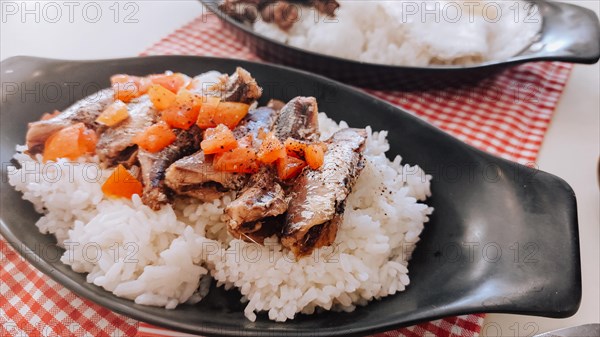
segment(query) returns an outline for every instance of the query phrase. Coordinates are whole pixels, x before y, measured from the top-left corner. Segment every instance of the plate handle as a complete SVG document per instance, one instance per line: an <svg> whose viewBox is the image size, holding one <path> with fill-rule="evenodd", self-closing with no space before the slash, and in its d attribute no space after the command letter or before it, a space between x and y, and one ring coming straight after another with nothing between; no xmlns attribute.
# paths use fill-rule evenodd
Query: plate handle
<svg viewBox="0 0 600 337"><path fill-rule="evenodd" d="M600 58L600 23L597 16L593 11L579 6L564 3L539 0L531 1L536 7L543 19L541 36L540 40L536 42L514 59L529 60L543 60L562 61L589 64L595 64Z"/></svg>

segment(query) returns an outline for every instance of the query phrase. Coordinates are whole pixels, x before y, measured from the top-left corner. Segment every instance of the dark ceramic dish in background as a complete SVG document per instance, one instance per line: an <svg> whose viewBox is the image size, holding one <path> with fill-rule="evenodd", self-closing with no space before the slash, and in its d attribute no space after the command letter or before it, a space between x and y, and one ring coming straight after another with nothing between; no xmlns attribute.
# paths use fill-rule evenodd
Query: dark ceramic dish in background
<svg viewBox="0 0 600 337"><path fill-rule="evenodd" d="M434 89L449 86L469 85L517 64L533 61L562 61L575 63L594 64L600 57L600 26L597 15L592 11L578 6L563 3L546 1L533 1L538 7L543 20L541 35L539 40L517 55L507 60L486 62L478 65L468 66L438 66L418 67L383 65L350 60L318 53L287 45L254 32L252 28L233 19L218 9L219 0L200 0L206 7L223 21L225 27L256 54L264 60L314 72L350 84L370 88L412 90Z"/></svg>
<svg viewBox="0 0 600 337"><path fill-rule="evenodd" d="M76 273L56 259L62 252L51 235L40 234L34 224L40 216L7 182L7 167L3 164L0 197L0 227L2 235L37 268L76 293L110 309L137 319L173 329L206 335L281 336L343 336L373 333L447 316L470 313L495 312L556 317L568 317L577 311L581 298L581 273L575 196L570 186L558 177L498 158L469 146L410 114L380 100L323 77L283 67L237 60L178 56L158 57L92 61L64 61L25 57L10 58L0 64L3 88L0 119L0 158L3 163L10 162L17 144L23 144L28 123L38 119L44 112L64 108L83 96L109 84L109 77L117 72L141 75L171 70L193 75L213 69L230 73L238 66L248 69L260 83L270 83L263 99L276 98L286 101L297 95L314 95L318 100L320 109L336 120L345 120L353 127L372 126L374 130L389 130L390 157L401 154L405 162L419 165L434 177L432 184L433 196L427 201L435 210L421 237L409 266L411 282L406 291L371 303L350 313L325 312L309 316L303 315L285 323L270 322L262 313L254 323L244 317L238 292L213 288L208 296L196 305L180 305L174 310L136 305L131 301L117 297L99 287L85 282L85 274ZM52 87L65 88L60 95L42 94ZM35 97L29 92L36 87L43 93Z"/></svg>

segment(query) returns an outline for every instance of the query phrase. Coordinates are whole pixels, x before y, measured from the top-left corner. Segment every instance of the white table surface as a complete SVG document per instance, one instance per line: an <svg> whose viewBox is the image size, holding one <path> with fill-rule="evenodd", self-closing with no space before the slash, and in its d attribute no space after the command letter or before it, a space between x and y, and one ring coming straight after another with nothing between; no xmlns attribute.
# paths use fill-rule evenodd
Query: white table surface
<svg viewBox="0 0 600 337"><path fill-rule="evenodd" d="M92 1L71 1L71 5L61 1L37 1L39 6L36 10L36 1L13 1L1 0L0 5L0 59L18 55L25 55L72 59L93 59L135 56L158 40L202 13L202 6L196 1ZM583 297L579 311L572 317L565 319L552 319L518 315L488 314L482 332L486 336L531 336L536 333L579 324L600 322L599 264L600 258L600 232L598 165L600 149L600 65L576 65L553 119L539 155L538 164L540 169L562 177L574 188L577 197L583 278ZM600 0L569 1L599 12ZM119 9L119 18L115 17L117 5ZM126 20L126 15L134 13L132 17ZM101 14L97 16L97 8L101 8ZM59 17L57 7L62 11Z"/></svg>

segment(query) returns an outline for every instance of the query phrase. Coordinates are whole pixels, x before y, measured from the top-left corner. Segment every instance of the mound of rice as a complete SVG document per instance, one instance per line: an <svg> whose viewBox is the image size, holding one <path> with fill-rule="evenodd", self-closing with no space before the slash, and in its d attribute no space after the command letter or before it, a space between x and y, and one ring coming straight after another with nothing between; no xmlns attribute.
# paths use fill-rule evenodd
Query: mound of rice
<svg viewBox="0 0 600 337"><path fill-rule="evenodd" d="M420 1L404 0L390 1L338 0L340 5L335 18L329 18L309 7L300 7L299 17L289 31L282 31L276 24L258 20L253 25L255 32L292 46L338 57L366 62L392 65L425 66L432 64L470 64L490 60L502 60L517 54L536 40L542 25L542 18L538 11L527 12L532 6L524 1L493 1L489 0L463 1Z"/></svg>
<svg viewBox="0 0 600 337"><path fill-rule="evenodd" d="M175 204L153 212L136 196L131 200L104 198L100 186L112 171L106 170L90 174L98 162L68 162L63 160L43 165L40 158L33 159L19 152L15 157L23 167L9 172L9 183L23 193L23 198L33 203L37 211L44 214L36 224L41 232L54 234L66 250L61 260L75 271L87 273L87 281L140 304L174 308L181 303L197 303L207 294L211 280L228 289L236 286L243 295L242 301L247 302L245 315L254 322L257 312L267 311L270 319L280 321L294 318L297 313L312 313L319 309L351 311L357 306L402 291L409 284L408 260L433 209L421 202L430 195L430 177L416 166L402 165L399 156L392 163L384 155L389 148L385 131L372 133L369 127L365 154L367 163L348 199L343 221L334 244L314 251L312 255L296 261L291 252L281 246L276 237L267 239L263 246L230 238L221 217L224 207L233 199L230 194L208 204L187 199L177 200ZM323 138L328 138L334 131L347 126L343 121L339 125L320 113L320 126Z"/></svg>

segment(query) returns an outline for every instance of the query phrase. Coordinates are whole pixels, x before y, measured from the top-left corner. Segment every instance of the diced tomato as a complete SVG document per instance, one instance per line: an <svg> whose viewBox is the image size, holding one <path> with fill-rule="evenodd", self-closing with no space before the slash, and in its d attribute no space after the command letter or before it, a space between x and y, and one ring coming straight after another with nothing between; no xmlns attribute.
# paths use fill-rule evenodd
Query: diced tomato
<svg viewBox="0 0 600 337"><path fill-rule="evenodd" d="M213 166L215 170L228 172L247 173L256 173L259 167L257 162L256 153L253 149L244 147L238 147L227 152L216 154L213 160Z"/></svg>
<svg viewBox="0 0 600 337"><path fill-rule="evenodd" d="M192 126L197 119L197 113L194 113L191 107L186 107L172 106L162 111L161 114L162 120L172 127L187 130Z"/></svg>
<svg viewBox="0 0 600 337"><path fill-rule="evenodd" d="M202 104L203 98L203 97L186 89L182 89L178 92L177 96L176 101L178 104L191 106L198 110L199 110Z"/></svg>
<svg viewBox="0 0 600 337"><path fill-rule="evenodd" d="M186 87L186 89L193 91L201 91L203 88L203 83L200 79L196 78L192 78L190 82Z"/></svg>
<svg viewBox="0 0 600 337"><path fill-rule="evenodd" d="M138 92L137 86L132 83L117 83L112 85L114 92L115 99L120 100L124 102L130 102L133 98L139 97Z"/></svg>
<svg viewBox="0 0 600 337"><path fill-rule="evenodd" d="M204 154L212 154L225 152L233 149L237 147L238 143L235 138L231 130L227 126L220 124L215 128L209 128L204 131L203 139L201 143L201 148L204 152Z"/></svg>
<svg viewBox="0 0 600 337"><path fill-rule="evenodd" d="M301 159L305 157L305 152L308 144L305 142L291 138L287 138L285 142L284 143L288 156L296 157Z"/></svg>
<svg viewBox="0 0 600 337"><path fill-rule="evenodd" d="M214 120L215 113L220 102L220 98L211 96L208 96L203 98L197 121L197 125L202 129L205 129L215 127L218 125Z"/></svg>
<svg viewBox="0 0 600 337"><path fill-rule="evenodd" d="M284 146L274 134L273 132L269 132L265 137L263 141L257 154L257 157L260 162L267 164L273 163L277 160L286 156L286 151Z"/></svg>
<svg viewBox="0 0 600 337"><path fill-rule="evenodd" d="M86 154L94 152L97 140L97 137L94 131L87 129L83 123L78 123L67 127L53 134L46 141L43 156L43 161L54 161L60 158L66 158L72 160L74 160Z"/></svg>
<svg viewBox="0 0 600 337"><path fill-rule="evenodd" d="M40 119L41 120L48 120L53 118L57 116L62 112L58 110L55 110L51 113L44 113Z"/></svg>
<svg viewBox="0 0 600 337"><path fill-rule="evenodd" d="M244 103L234 102L220 102L218 105L213 118L214 122L218 124L223 124L231 129L235 128L240 121L245 117L249 110L249 105Z"/></svg>
<svg viewBox="0 0 600 337"><path fill-rule="evenodd" d="M149 78L153 84L160 85L165 88L176 94L180 88L183 88L187 86L191 80L189 77L180 73L176 73L172 74L164 74L150 75Z"/></svg>
<svg viewBox="0 0 600 337"><path fill-rule="evenodd" d="M202 101L201 97L185 89L181 89L176 97L175 103L161 112L161 116L164 121L172 127L188 130L197 120Z"/></svg>
<svg viewBox="0 0 600 337"><path fill-rule="evenodd" d="M301 159L291 156L287 156L283 158L280 158L277 162L277 172L280 179L285 180L294 178L299 175L303 168L307 165L306 162Z"/></svg>
<svg viewBox="0 0 600 337"><path fill-rule="evenodd" d="M315 170L321 167L324 161L324 152L323 147L319 142L314 144L310 144L306 147L305 154L305 159L308 165L311 169Z"/></svg>
<svg viewBox="0 0 600 337"><path fill-rule="evenodd" d="M214 127L219 124L223 124L233 130L241 120L245 117L249 110L249 105L247 104L236 102L221 102L220 98L211 96L204 97L198 117L197 123L199 127L204 129L207 128Z"/></svg>
<svg viewBox="0 0 600 337"><path fill-rule="evenodd" d="M147 93L152 83L150 79L146 77L138 77L136 82L135 82L138 88L140 96Z"/></svg>
<svg viewBox="0 0 600 337"><path fill-rule="evenodd" d="M119 164L102 186L101 189L106 196L127 198L129 199L135 194L141 195L143 188L142 183L135 178L123 165Z"/></svg>
<svg viewBox="0 0 600 337"><path fill-rule="evenodd" d="M111 77L111 82L113 89L115 93L115 98L124 102L128 102L135 98L140 96L146 93L149 87L150 82L146 78L122 74L118 74Z"/></svg>
<svg viewBox="0 0 600 337"><path fill-rule="evenodd" d="M129 117L128 109L126 104L119 100L118 100L111 104L100 114L96 120L96 122L103 124L110 127L116 125L125 120Z"/></svg>
<svg viewBox="0 0 600 337"><path fill-rule="evenodd" d="M96 149L96 146L98 139L97 135L95 131L91 129L84 129L80 134L78 141L79 148L85 153L94 153Z"/></svg>
<svg viewBox="0 0 600 337"><path fill-rule="evenodd" d="M148 90L149 97L156 109L163 110L175 104L177 96L172 92L162 86L157 84L153 84Z"/></svg>
<svg viewBox="0 0 600 337"><path fill-rule="evenodd" d="M157 152L161 150L171 144L177 139L175 134L166 123L160 122L149 127L137 134L133 137L132 141L143 149L152 152Z"/></svg>

